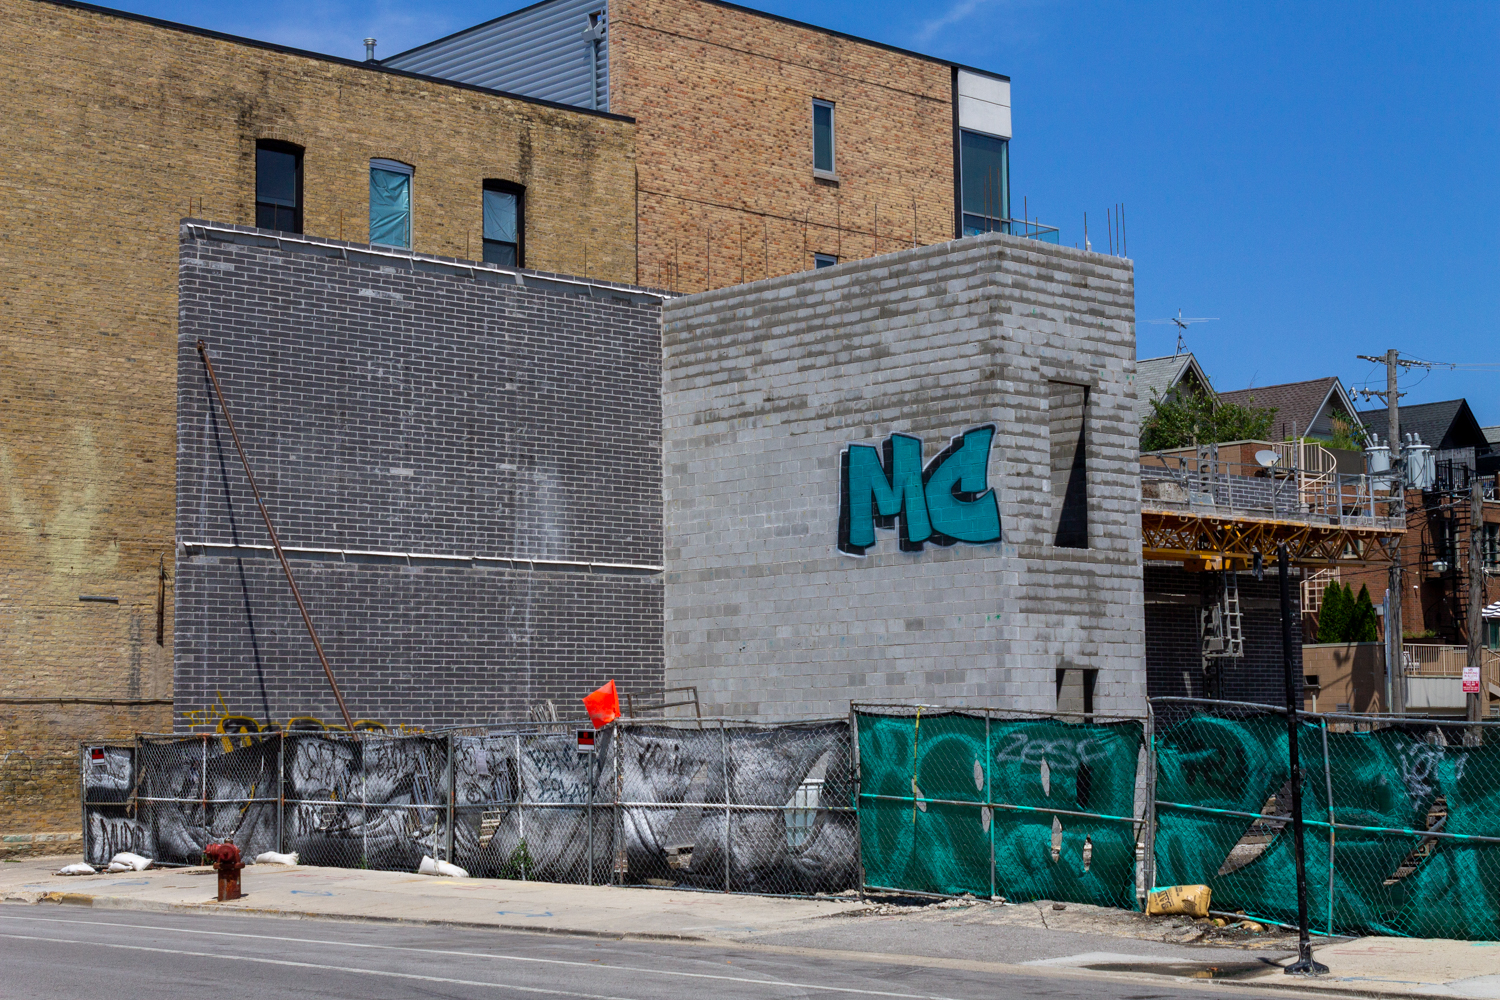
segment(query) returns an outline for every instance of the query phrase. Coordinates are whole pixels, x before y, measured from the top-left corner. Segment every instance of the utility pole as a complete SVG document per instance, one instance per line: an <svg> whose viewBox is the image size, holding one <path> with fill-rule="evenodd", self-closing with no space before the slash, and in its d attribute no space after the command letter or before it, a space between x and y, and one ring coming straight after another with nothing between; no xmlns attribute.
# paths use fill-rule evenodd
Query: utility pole
<svg viewBox="0 0 1500 1000"><path fill-rule="evenodd" d="M1483 687L1485 681L1482 670L1483 590L1483 561L1481 544L1483 529L1483 483L1476 472L1470 480L1470 533L1468 551L1468 573L1469 583L1467 629L1467 672L1479 679L1480 688L1478 692L1466 694L1466 719L1471 722L1480 722L1482 717Z"/></svg>
<svg viewBox="0 0 1500 1000"><path fill-rule="evenodd" d="M1387 386L1384 392L1368 389L1357 390L1365 399L1380 398L1388 405L1388 443L1394 487L1399 497L1400 509L1404 511L1406 483L1405 462L1400 439L1399 397L1405 394L1398 391L1397 378L1401 368L1431 367L1429 363L1400 359L1397 349L1388 349L1383 356L1357 356L1362 360L1385 364L1387 371ZM1401 537L1391 545L1388 587L1391 598L1386 617L1388 662L1387 675L1392 681L1390 687L1392 698L1387 710L1396 714L1403 714L1406 707L1406 690L1403 662L1402 607L1403 596Z"/></svg>

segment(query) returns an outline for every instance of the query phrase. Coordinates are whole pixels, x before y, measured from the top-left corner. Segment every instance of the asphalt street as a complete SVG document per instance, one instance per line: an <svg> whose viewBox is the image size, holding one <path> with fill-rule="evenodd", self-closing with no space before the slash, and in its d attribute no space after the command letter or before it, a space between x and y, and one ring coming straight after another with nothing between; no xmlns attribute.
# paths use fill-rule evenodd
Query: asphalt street
<svg viewBox="0 0 1500 1000"><path fill-rule="evenodd" d="M0 904L0 992L7 1000L139 997L165 1000L224 996L239 1000L270 998L485 998L571 997L616 1000L835 998L1026 998L1030 1000L1168 1000L1203 996L1203 991L1164 980L1158 985L1096 977L1038 976L966 970L852 957L773 953L711 945L604 940L573 936L454 929L433 926L95 910ZM1234 996L1269 995L1233 986Z"/></svg>

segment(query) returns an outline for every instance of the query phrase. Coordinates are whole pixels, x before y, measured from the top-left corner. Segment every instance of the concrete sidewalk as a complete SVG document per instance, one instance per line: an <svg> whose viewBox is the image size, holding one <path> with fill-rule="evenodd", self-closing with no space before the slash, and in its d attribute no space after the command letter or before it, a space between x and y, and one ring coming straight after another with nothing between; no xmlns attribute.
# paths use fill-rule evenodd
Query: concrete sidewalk
<svg viewBox="0 0 1500 1000"><path fill-rule="evenodd" d="M433 877L394 872L306 867L252 866L244 871L245 898L228 904L215 902L216 878L209 868L163 869L117 875L62 877L51 873L77 856L0 863L0 899L12 903L65 903L111 909L260 914L296 918L391 921L631 939L697 942L790 954L858 957L888 962L985 971L1123 977L1146 981L1373 996L1452 997L1500 1000L1500 944L1370 937L1317 947L1317 958L1330 967L1330 976L1313 979L1287 977L1279 967L1295 952L1295 939L1281 932L1192 940L1202 929L1185 918L1150 918L1131 912L1074 904L957 901L925 906L870 905L853 898L787 899L676 890Z"/></svg>

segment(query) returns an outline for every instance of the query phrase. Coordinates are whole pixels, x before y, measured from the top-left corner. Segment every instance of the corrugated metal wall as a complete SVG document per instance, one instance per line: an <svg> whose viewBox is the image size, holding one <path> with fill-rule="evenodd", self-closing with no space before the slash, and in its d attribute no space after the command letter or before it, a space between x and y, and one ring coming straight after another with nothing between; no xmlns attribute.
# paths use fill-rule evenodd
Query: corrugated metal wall
<svg viewBox="0 0 1500 1000"><path fill-rule="evenodd" d="M581 107L608 110L608 44L601 34L596 40L588 34L591 13L606 17L607 0L554 0L527 8L430 45L382 61L393 68Z"/></svg>

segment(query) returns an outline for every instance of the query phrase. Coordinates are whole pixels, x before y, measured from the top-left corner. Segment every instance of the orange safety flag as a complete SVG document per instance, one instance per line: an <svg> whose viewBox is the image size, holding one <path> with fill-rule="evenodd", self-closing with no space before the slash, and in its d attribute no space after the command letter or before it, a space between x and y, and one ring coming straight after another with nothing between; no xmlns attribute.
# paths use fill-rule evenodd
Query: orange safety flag
<svg viewBox="0 0 1500 1000"><path fill-rule="evenodd" d="M620 705L615 683L612 679L603 686L583 698L583 703L595 729L601 729L620 717Z"/></svg>

